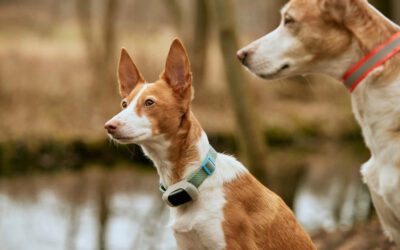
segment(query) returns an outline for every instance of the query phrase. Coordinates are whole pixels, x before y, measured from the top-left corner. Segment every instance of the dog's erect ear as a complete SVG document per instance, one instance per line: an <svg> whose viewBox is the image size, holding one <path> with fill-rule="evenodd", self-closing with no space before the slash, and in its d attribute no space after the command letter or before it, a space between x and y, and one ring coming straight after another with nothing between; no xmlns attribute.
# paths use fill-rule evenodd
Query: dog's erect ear
<svg viewBox="0 0 400 250"><path fill-rule="evenodd" d="M134 88L137 84L142 83L146 82L145 81L143 77L134 63L125 48L122 48L121 51L120 59L118 69L118 77L120 94L122 98L126 98Z"/></svg>
<svg viewBox="0 0 400 250"><path fill-rule="evenodd" d="M180 40L176 38L172 43L168 54L164 71L161 75L161 79L165 80L176 92L182 93L190 87L192 83L192 76L189 59L185 49L182 44Z"/></svg>

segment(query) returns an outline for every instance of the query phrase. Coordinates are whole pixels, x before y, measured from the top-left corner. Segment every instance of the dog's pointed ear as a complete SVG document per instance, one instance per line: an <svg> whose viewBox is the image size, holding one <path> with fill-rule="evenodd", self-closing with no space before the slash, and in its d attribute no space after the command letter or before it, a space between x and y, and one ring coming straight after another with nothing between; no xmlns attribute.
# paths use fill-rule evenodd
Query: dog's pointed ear
<svg viewBox="0 0 400 250"><path fill-rule="evenodd" d="M180 40L176 38L172 43L168 54L164 70L160 77L160 78L164 80L177 92L181 94L186 90L191 87L192 81L192 75L190 67L190 62L186 51L183 45Z"/></svg>
<svg viewBox="0 0 400 250"><path fill-rule="evenodd" d="M126 98L137 84L146 82L131 58L125 48L122 48L121 51L120 59L118 69L118 74L119 88L120 94L122 98Z"/></svg>

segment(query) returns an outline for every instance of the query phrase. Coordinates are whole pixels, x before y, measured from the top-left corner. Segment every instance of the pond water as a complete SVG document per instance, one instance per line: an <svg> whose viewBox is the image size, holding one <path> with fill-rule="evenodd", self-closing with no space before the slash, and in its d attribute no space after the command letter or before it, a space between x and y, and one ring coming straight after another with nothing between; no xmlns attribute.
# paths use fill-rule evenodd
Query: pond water
<svg viewBox="0 0 400 250"><path fill-rule="evenodd" d="M62 181L65 177L54 177L48 176L43 178L40 184L28 181L23 185L22 189L12 181L2 182L0 193L0 250L19 250L23 249L40 250L61 250L69 249L86 250L99 249L98 233L99 229L98 215L99 208L94 193L85 195L82 202L74 201L64 193L60 192L60 188L65 189L73 189L74 182ZM160 201L158 193L142 191L139 187L139 191L133 193L120 191L108 193L108 217L105 230L105 247L112 250L155 249L167 250L176 248L172 232L167 228L168 218L168 210ZM53 182L58 182L53 180L46 186L46 180L52 178L59 180L59 187ZM15 187L19 189L16 194L11 189ZM77 177L82 174L70 174ZM16 180L20 184L24 180Z"/></svg>
<svg viewBox="0 0 400 250"><path fill-rule="evenodd" d="M175 241L171 230L168 226L169 210L162 202L158 190L158 178L156 172L131 168L119 168L107 171L104 167L96 167L77 172L65 172L56 174L38 175L0 179L0 250L19 250L28 248L32 250L84 250L101 249L120 250L163 250L176 249ZM351 181L345 181L341 178L322 178L324 186L313 187L305 177L299 184L293 204L298 220L311 232L316 232L322 229L331 230L342 227L350 228L353 224L368 217L370 200L368 193L357 176ZM99 197L106 197L105 204Z"/></svg>
<svg viewBox="0 0 400 250"><path fill-rule="evenodd" d="M68 206L50 190L45 190L40 193L36 201L27 203L15 201L5 194L0 194L0 241L2 250L19 250L23 249L40 250L47 250L67 249L68 246L72 246L76 249L89 250L98 249L97 233L96 206L89 201L79 209L77 219L79 221L76 236L73 242L68 242L68 232L71 225L70 216L64 208ZM142 249L176 249L174 240L170 230L165 230L158 228L154 231L148 232L148 218L158 219L158 223L167 223L167 210L161 214L148 215L153 211L154 197L148 194L137 194L131 195L119 194L113 196L110 204L112 213L108 222L106 237L106 242L107 249L123 250ZM145 238L151 237L153 244L149 245L149 240Z"/></svg>

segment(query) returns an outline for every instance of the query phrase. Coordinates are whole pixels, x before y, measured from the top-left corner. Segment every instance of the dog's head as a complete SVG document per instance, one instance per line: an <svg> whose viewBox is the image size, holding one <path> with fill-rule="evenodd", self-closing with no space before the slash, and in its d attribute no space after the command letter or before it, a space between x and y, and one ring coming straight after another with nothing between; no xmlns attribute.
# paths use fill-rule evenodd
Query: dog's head
<svg viewBox="0 0 400 250"><path fill-rule="evenodd" d="M358 52L352 34L347 25L355 16L353 4L367 4L366 0L292 0L281 9L282 20L278 28L238 51L237 56L248 69L260 77L267 79L274 79L287 77L300 74L319 73L326 73L338 78L357 60Z"/></svg>
<svg viewBox="0 0 400 250"><path fill-rule="evenodd" d="M125 144L135 143L140 144L155 140L161 136L173 136L184 125L190 111L190 107L192 96L192 77L189 60L186 52L181 42L176 38L172 44L167 58L164 71L160 74L160 79L152 83L147 83L125 49L122 49L121 54L118 71L119 85L120 94L122 98L122 111L116 115L105 124L108 135L114 140L120 143Z"/></svg>

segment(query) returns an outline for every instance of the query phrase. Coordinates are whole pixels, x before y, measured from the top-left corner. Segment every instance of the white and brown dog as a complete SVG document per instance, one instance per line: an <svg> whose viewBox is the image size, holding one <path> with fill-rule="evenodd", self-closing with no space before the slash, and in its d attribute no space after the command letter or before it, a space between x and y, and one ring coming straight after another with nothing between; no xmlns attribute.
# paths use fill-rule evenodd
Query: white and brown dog
<svg viewBox="0 0 400 250"><path fill-rule="evenodd" d="M352 104L355 117L361 126L366 143L371 152L371 159L362 166L362 175L370 190L374 204L385 231L396 243L400 248L400 57L397 53L400 49L400 38L399 27L382 15L365 0L291 0L282 10L282 21L279 27L275 30L238 51L237 56L248 69L260 77L267 79L276 79L302 74L323 73L342 81L352 92Z"/></svg>
<svg viewBox="0 0 400 250"><path fill-rule="evenodd" d="M179 249L193 250L208 249L297 249L315 249L308 235L297 222L291 211L280 198L257 181L240 162L233 157L212 151L206 135L191 111L192 91L192 77L188 58L185 49L177 38L172 44L168 55L164 71L156 82L147 83L141 75L125 49L122 49L118 72L119 84L123 110L106 123L105 127L113 140L123 144L135 143L141 146L144 152L155 164L164 190L163 198L171 207L171 223ZM208 162L205 169L204 162Z"/></svg>

